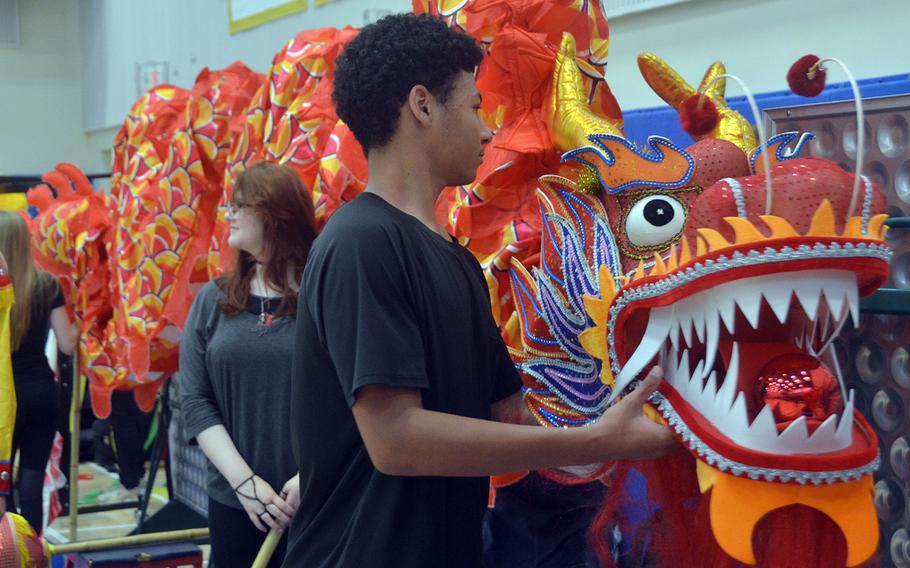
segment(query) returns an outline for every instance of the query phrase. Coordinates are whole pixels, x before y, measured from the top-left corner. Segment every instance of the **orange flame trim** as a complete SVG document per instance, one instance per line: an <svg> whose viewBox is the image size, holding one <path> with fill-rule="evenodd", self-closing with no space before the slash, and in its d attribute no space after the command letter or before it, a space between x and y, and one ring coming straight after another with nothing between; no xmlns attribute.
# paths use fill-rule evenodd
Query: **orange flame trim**
<svg viewBox="0 0 910 568"><path fill-rule="evenodd" d="M767 215L759 216L771 233L767 236L750 220L738 217L725 217L724 219L733 230L735 237L734 242L728 242L719 231L707 227L697 229L695 258L691 256L689 241L684 237L680 239L678 257L676 247L672 248L667 261L655 254L655 262L647 276L658 276L666 274L703 256L725 248L766 241L803 236L850 238L883 241L887 230L884 222L888 217L887 213L876 215L868 220L867 229L863 232L864 218L857 216L852 217L846 222L843 232L836 232L834 212L829 201L825 199L813 215L809 229L801 236L787 220L779 216ZM641 263L631 279L636 280L646 277Z"/></svg>

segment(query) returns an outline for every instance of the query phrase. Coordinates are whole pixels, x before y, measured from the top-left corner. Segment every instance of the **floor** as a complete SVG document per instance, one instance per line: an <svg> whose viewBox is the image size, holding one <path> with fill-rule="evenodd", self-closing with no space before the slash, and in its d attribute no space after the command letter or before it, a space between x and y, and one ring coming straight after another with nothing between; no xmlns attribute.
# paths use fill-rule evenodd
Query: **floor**
<svg viewBox="0 0 910 568"><path fill-rule="evenodd" d="M76 541L103 539L127 535L137 526L138 510L134 508L125 508L107 511L79 514L77 521ZM117 475L92 462L80 463L78 487L80 507L95 505L98 494L119 487L119 479ZM56 518L45 532L45 537L50 543L59 544L69 543L70 520L68 516ZM168 497L163 467L156 476L148 511L149 516L154 514L168 502ZM208 559L209 549L208 545L202 545L206 563Z"/></svg>

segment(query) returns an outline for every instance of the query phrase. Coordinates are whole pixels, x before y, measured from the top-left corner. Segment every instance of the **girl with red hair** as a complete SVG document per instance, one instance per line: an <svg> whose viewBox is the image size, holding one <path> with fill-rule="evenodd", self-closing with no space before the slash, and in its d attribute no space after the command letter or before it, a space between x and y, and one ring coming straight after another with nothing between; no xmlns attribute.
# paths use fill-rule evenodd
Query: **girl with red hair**
<svg viewBox="0 0 910 568"><path fill-rule="evenodd" d="M298 480L289 437L291 363L298 285L316 229L311 197L296 172L285 166L261 161L238 176L226 217L230 224L229 246L237 251L236 270L203 287L193 302L181 340L179 379L181 406L185 416L185 437L197 442L209 459L208 491L212 554L217 566L250 566L269 528L285 528L299 504ZM284 555L282 541L270 565L280 565Z"/></svg>

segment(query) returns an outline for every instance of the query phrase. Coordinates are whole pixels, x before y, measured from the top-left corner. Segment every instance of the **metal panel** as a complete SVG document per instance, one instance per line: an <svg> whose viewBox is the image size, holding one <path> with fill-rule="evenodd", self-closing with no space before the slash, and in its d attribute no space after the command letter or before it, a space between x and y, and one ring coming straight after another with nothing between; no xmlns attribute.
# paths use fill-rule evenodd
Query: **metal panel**
<svg viewBox="0 0 910 568"><path fill-rule="evenodd" d="M170 388L171 420L168 430L170 454L174 494L175 499L207 518L208 497L207 492L207 458L198 446L190 446L185 440L177 380L170 380L167 387Z"/></svg>
<svg viewBox="0 0 910 568"><path fill-rule="evenodd" d="M882 567L910 568L910 512L907 501L910 496L910 362L910 318L898 313L907 313L906 297L910 289L910 241L907 228L891 228L887 238L895 252L888 286L898 290L875 298L876 302L866 304L892 313L863 313L859 327L844 330L834 344L848 387L856 389L857 407L873 424L880 442L882 465L876 476L875 501L881 531L880 558ZM888 212L893 217L910 217L910 94L864 100L865 120L865 162L863 170L887 196ZM835 161L847 170L854 171L857 146L855 112L853 102L834 103L772 109L765 112L766 127L773 133L794 130L813 132L816 136L810 147L810 154Z"/></svg>

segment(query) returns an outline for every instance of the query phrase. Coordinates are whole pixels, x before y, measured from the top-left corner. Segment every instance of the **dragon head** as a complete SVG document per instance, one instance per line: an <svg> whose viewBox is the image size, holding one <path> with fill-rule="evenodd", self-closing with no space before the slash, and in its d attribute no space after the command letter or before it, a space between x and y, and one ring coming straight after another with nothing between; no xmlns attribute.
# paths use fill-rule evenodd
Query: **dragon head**
<svg viewBox="0 0 910 568"><path fill-rule="evenodd" d="M783 185L788 179L799 179L793 199L778 199L772 213L765 216L755 202L764 200L764 186L752 177L732 178L709 187L695 200L683 240L665 260L659 257L649 274L633 279L617 294L604 325L611 334L608 351L618 393L657 358L667 373L654 404L697 458L703 489L713 486L711 523L725 528L716 537L736 558L751 561L751 528L769 510L798 502L826 512L844 531L853 564L871 554L876 543L865 530L852 532L857 516L874 528L875 516L869 496L872 473L878 468L878 447L872 428L854 408L853 392L846 389L830 342L850 316L858 322L858 297L875 291L887 278L890 251L883 241L883 215L870 215L883 199L867 181L864 212L845 221L853 177L820 160L796 160L774 167L773 179ZM778 500L762 498L764 491L745 489L756 484L775 483ZM816 486L813 492L800 486Z"/></svg>
<svg viewBox="0 0 910 568"><path fill-rule="evenodd" d="M859 297L872 293L887 280L890 250L884 241L884 197L866 177L854 189L854 177L829 161L798 157L807 135L782 134L748 155L735 141L705 138L686 150L656 136L649 139L646 149L638 148L617 133L590 131L593 122L580 108L584 99L568 97L565 87L554 96L552 126L568 151L563 158L585 166L578 183L555 175L542 177L539 198L543 220L543 248L539 267L527 272L518 261L512 263L513 292L522 326L522 353L515 353L517 365L528 379L530 406L542 424L578 426L599 415L653 365L662 365L666 376L650 402L695 458L700 490L709 493L711 524L718 545L737 560L753 564L752 533L759 520L770 511L798 503L822 511L839 526L847 541L847 565L856 565L874 553L878 533L870 493L879 458L876 435L855 407L853 393L846 388L830 344L848 318L858 319ZM556 62L556 85L573 85L575 66L562 64L573 46L567 37ZM768 194L765 171L755 165L760 152L769 152L772 193ZM593 177L599 191L590 192Z"/></svg>

